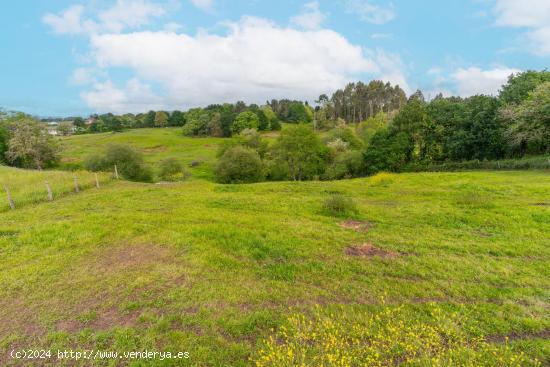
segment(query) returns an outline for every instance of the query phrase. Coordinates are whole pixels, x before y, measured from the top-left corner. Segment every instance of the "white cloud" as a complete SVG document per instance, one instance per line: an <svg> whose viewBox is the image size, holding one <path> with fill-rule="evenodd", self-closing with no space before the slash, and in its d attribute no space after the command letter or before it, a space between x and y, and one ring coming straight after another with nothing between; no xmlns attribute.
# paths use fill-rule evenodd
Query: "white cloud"
<svg viewBox="0 0 550 367"><path fill-rule="evenodd" d="M128 81L123 89L117 87L109 80L102 83L96 83L91 91L82 92L81 97L89 106L93 106L97 112L111 112L116 113L137 112L141 112L149 110L157 110L162 109L163 104L159 97L155 96L152 92L149 85L145 84L135 78Z"/></svg>
<svg viewBox="0 0 550 367"><path fill-rule="evenodd" d="M282 27L264 19L245 17L238 22L229 24L226 36L201 32L195 36L162 31L96 35L91 37L92 55L98 66L107 69L114 67L131 68L140 80L152 80L163 88L163 109L181 108L241 100L262 103L271 98L291 98L312 100L322 93L330 92L367 73L408 88L399 58L381 51L367 52L360 47L352 44L341 35L331 30L300 30ZM85 95L85 99L92 107L103 108L106 102L100 96L115 96L108 98L116 101L117 107L132 99L121 97L128 91L109 84L96 86L95 90Z"/></svg>
<svg viewBox="0 0 550 367"><path fill-rule="evenodd" d="M213 6L213 0L191 0L192 4L196 7L203 10L208 11L206 10L211 10Z"/></svg>
<svg viewBox="0 0 550 367"><path fill-rule="evenodd" d="M96 79L94 71L89 68L81 67L74 70L70 79L71 83L75 85L85 85L90 84L96 82Z"/></svg>
<svg viewBox="0 0 550 367"><path fill-rule="evenodd" d="M392 4L388 7L382 7L375 4L369 0L346 0L346 8L349 13L357 14L362 20L373 24L383 24L389 22L395 18L395 12Z"/></svg>
<svg viewBox="0 0 550 367"><path fill-rule="evenodd" d="M506 83L507 79L511 74L520 72L521 70L504 67L498 67L488 70L483 70L477 67L471 67L467 68L460 68L451 74L451 79L455 86L456 91L460 96L465 97L480 94L494 95L498 93L502 85Z"/></svg>
<svg viewBox="0 0 550 367"><path fill-rule="evenodd" d="M146 0L117 0L115 4L110 8L102 10L97 13L96 19L88 18L84 18L85 7L81 5L73 5L63 11L58 15L51 13L45 14L42 19L44 23L48 25L54 33L63 34L109 33L116 33L121 32L125 29L134 29L149 24L151 17L158 17L165 14L165 10L163 6Z"/></svg>
<svg viewBox="0 0 550 367"><path fill-rule="evenodd" d="M515 0L496 0L494 11L496 18L496 25L506 27L527 28L527 36L531 44L532 51L537 54L543 56L550 55L550 0L525 0L521 1Z"/></svg>
<svg viewBox="0 0 550 367"><path fill-rule="evenodd" d="M61 14L57 15L50 13L45 14L42 19L44 23L51 27L52 31L59 34L76 34L84 32L81 16L85 8L81 5L73 5L66 9Z"/></svg>
<svg viewBox="0 0 550 367"><path fill-rule="evenodd" d="M291 18L291 22L296 25L305 29L316 29L320 28L326 17L320 10L318 1L312 1L304 5L303 10L301 14Z"/></svg>

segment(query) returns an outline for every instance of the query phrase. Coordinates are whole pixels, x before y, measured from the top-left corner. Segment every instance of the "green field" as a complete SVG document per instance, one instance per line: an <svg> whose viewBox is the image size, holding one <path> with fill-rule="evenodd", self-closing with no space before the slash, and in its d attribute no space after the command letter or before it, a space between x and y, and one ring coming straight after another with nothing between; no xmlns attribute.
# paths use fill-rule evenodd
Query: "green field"
<svg viewBox="0 0 550 367"><path fill-rule="evenodd" d="M118 133L106 133L72 136L61 139L62 155L62 166L68 167L81 165L85 158L92 154L102 153L108 144L123 144L130 145L142 152L147 163L154 165L164 158L174 157L180 159L188 166L193 162L200 162L196 167L187 167L193 177L211 179L213 167L215 163L215 157L218 146L224 139L207 137L197 138L184 137L180 128L165 128L163 129L133 129Z"/></svg>
<svg viewBox="0 0 550 367"><path fill-rule="evenodd" d="M51 187L53 199L57 199L64 196L75 192L75 187L74 178L76 175L79 190L84 190L96 187L96 182L94 174L86 171L62 172L64 171L41 171L16 169L0 165L0 187L1 191L0 212L5 211L10 209L5 190L5 186L9 189L16 208L30 204L42 202L48 200L46 181ZM98 180L101 186L111 181L111 175L106 173L98 173Z"/></svg>
<svg viewBox="0 0 550 367"><path fill-rule="evenodd" d="M14 347L133 350L189 351L190 359L127 363L132 366L249 366L267 349L265 341L290 322L289 316L299 313L315 321L315 314L334 315L334 321L345 333L367 316L393 306L402 306L403 329L413 329L419 320L428 320L435 306L446 318L461 317L454 327L468 338L483 335L496 352L487 353L478 365L498 366L506 348L527 355L518 365L534 365L526 361L538 358L544 366L550 364L550 174L546 171L504 172L384 174L369 178L331 182L265 183L249 185L220 185L201 180L165 185L112 182L98 190L88 190L48 203L31 204L0 214L0 356ZM167 129L158 131L169 141L166 154L184 154L189 159L211 159L215 151L214 145L206 157L204 144L215 144L216 139L186 139ZM323 214L322 201L336 191L354 199L359 211L351 218L337 218ZM116 133L66 139L77 144L69 151L79 159L102 142L124 136ZM138 129L131 143L143 149L153 149L156 143ZM119 365L113 360L80 361L65 365ZM11 359L0 357L0 365L19 365ZM149 152L148 161L158 159L162 152ZM445 365L428 359L422 366Z"/></svg>

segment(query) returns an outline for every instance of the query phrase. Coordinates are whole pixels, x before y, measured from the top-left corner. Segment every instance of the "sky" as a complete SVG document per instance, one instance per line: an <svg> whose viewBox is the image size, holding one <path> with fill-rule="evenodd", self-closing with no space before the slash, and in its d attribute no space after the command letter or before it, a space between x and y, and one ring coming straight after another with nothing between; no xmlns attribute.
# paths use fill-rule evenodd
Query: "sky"
<svg viewBox="0 0 550 367"><path fill-rule="evenodd" d="M429 99L437 94L468 96L476 94L496 94L509 75L524 70L542 70L550 67L550 0L282 0L21 0L0 2L0 108L21 111L40 116L69 116L108 112L119 113L185 109L217 103L242 101L261 104L273 98L291 98L313 102L321 93L329 94L351 81L380 79L399 85L409 94L420 88Z"/></svg>

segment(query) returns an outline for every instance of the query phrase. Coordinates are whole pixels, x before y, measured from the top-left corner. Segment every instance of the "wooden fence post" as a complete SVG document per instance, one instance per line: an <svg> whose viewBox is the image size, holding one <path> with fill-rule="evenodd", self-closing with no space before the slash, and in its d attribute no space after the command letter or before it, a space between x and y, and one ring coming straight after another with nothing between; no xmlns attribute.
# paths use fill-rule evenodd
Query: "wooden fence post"
<svg viewBox="0 0 550 367"><path fill-rule="evenodd" d="M96 188L100 188L100 185L97 173L95 173L95 178Z"/></svg>
<svg viewBox="0 0 550 367"><path fill-rule="evenodd" d="M11 195L11 193L7 185L4 185L4 188L6 192L8 201L11 209L13 210L15 209L15 205Z"/></svg>
<svg viewBox="0 0 550 367"><path fill-rule="evenodd" d="M115 177L118 181L119 177L116 163L114 166Z"/></svg>
<svg viewBox="0 0 550 367"><path fill-rule="evenodd" d="M47 189L47 193L48 199L49 201L53 201L53 195L52 190L48 182L46 180L45 184Z"/></svg>
<svg viewBox="0 0 550 367"><path fill-rule="evenodd" d="M75 192L77 192L77 194L80 190L78 184L77 178L75 174L74 179Z"/></svg>

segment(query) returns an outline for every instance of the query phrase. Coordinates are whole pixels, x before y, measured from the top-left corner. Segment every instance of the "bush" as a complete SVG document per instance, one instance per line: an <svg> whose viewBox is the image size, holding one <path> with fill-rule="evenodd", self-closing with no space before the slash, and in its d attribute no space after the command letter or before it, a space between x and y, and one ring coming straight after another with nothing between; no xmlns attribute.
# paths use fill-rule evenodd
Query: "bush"
<svg viewBox="0 0 550 367"><path fill-rule="evenodd" d="M357 213L357 208L355 204L352 199L347 197L342 194L338 193L334 193L329 196L325 200L323 204L323 208L325 213L332 216L344 216Z"/></svg>
<svg viewBox="0 0 550 367"><path fill-rule="evenodd" d="M222 183L245 183L258 182L264 179L265 176L262 162L257 152L253 150L240 146L236 146L228 149L225 152L219 159L215 170L215 174L218 181Z"/></svg>
<svg viewBox="0 0 550 367"><path fill-rule="evenodd" d="M85 158L83 165L86 170L94 172L110 170L109 164L106 161L106 159L104 155L99 155L95 154L97 155L91 155Z"/></svg>
<svg viewBox="0 0 550 367"><path fill-rule="evenodd" d="M365 170L365 166L364 162L363 155L360 151L346 151L336 156L335 160L327 169L323 177L325 179L332 180L345 178L358 177L362 175Z"/></svg>
<svg viewBox="0 0 550 367"><path fill-rule="evenodd" d="M123 145L114 145L108 145L104 156L91 156L85 159L85 168L94 171L102 170L103 171L112 171L116 164L119 175L126 179L134 181L149 182L153 181L153 174L151 169L144 164L142 154L129 146Z"/></svg>
<svg viewBox="0 0 550 367"><path fill-rule="evenodd" d="M169 158L162 160L159 164L159 179L166 181L179 181L185 179L186 175L183 166L180 161L175 158Z"/></svg>

